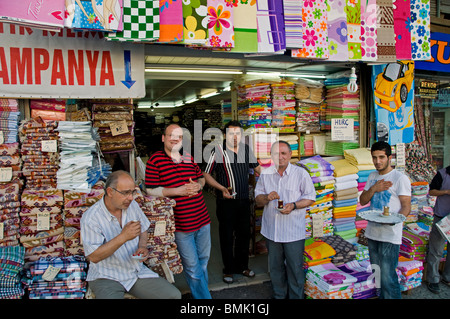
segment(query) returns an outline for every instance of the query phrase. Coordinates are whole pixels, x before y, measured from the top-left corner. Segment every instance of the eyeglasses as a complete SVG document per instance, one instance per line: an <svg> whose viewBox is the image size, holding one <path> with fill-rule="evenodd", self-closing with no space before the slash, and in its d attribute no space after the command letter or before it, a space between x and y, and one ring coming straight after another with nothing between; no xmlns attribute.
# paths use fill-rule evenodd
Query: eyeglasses
<svg viewBox="0 0 450 319"><path fill-rule="evenodd" d="M133 196L137 194L137 190L136 189L134 190L120 191L115 188L111 188L113 189L121 194L126 197L127 197L131 195Z"/></svg>

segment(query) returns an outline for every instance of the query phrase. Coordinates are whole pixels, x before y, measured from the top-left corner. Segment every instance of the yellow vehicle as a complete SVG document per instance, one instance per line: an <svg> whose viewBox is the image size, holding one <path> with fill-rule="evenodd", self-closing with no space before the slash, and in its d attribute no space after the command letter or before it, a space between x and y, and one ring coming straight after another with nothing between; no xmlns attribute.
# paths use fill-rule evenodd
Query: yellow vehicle
<svg viewBox="0 0 450 319"><path fill-rule="evenodd" d="M376 78L374 87L375 103L379 106L391 112L396 112L402 104L406 102L409 92L412 87L414 76L413 74L414 70L414 61L409 61L405 62L401 61L397 61L396 63L390 63L385 67L384 72L379 74Z"/></svg>

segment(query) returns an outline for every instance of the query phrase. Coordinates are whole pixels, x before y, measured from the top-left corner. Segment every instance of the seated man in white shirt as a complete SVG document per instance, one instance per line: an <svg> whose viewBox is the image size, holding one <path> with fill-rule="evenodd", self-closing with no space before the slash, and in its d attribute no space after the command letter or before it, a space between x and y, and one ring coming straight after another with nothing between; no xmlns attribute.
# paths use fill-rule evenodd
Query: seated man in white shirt
<svg viewBox="0 0 450 319"><path fill-rule="evenodd" d="M271 155L274 165L262 171L255 188L255 201L258 206L264 206L261 234L265 237L269 255L268 256L270 275L275 299L302 299L304 295L304 288L305 276L303 268L303 256L305 237L305 220L306 208L315 202L315 190L310 175L302 167L290 164L292 152L288 143L284 141L279 141L272 144ZM283 208L278 209L278 199L283 201Z"/></svg>
<svg viewBox="0 0 450 319"><path fill-rule="evenodd" d="M105 196L84 213L81 220L81 237L86 257L90 261L87 279L90 287L97 299L123 299L125 291L140 299L151 299L155 298L170 299L181 299L181 292L165 279L160 277L152 271L140 259L135 259L133 255L141 255L145 258L148 254L147 246L149 222L137 203L133 200L133 196L136 192L134 179L126 171L115 171L107 179L105 185Z"/></svg>

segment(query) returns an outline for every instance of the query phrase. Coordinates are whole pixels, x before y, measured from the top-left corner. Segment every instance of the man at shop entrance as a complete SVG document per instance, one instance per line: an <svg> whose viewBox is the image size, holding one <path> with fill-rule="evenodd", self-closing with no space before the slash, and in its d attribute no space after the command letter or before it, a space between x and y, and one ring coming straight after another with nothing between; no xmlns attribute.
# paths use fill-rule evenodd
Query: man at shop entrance
<svg viewBox="0 0 450 319"><path fill-rule="evenodd" d="M107 179L105 185L105 196L85 212L81 219L81 237L86 257L90 261L87 279L90 288L97 299L123 299L126 291L140 299L181 299L181 292L165 279L160 277L146 266L142 262L148 254L147 248L149 221L133 198L135 194L135 182L128 172L122 171L114 171ZM137 255L142 255L141 260L133 257Z"/></svg>
<svg viewBox="0 0 450 319"><path fill-rule="evenodd" d="M264 206L261 233L266 239L266 243L268 250L268 257L271 280L275 299L300 299L304 297L304 290L305 274L303 268L303 257L305 238L305 208L313 204L315 200L315 189L310 176L303 168L290 163L292 152L289 144L283 140L273 143L271 150L271 155L274 165L262 171L255 188L255 198L257 206ZM284 203L279 203L280 199Z"/></svg>
<svg viewBox="0 0 450 319"><path fill-rule="evenodd" d="M385 142L380 141L373 144L371 148L372 159L376 170L369 175L368 180L360 197L360 204L363 206L370 202L370 208L381 212L386 205L391 213L397 213L406 216L410 213L411 207L411 183L407 176L391 167L391 146ZM396 271L402 237L402 232L403 224L399 223L392 225L373 222L369 221L364 235L368 238L368 244L370 259L372 270L380 272L380 283L376 283L379 289L381 299L401 299L401 292Z"/></svg>
<svg viewBox="0 0 450 319"><path fill-rule="evenodd" d="M224 264L223 279L224 283L233 283L233 273L242 274L248 277L255 277L254 272L249 269L250 215L249 184L249 171L252 167L259 175L261 169L249 146L241 142L243 135L243 130L239 121L231 121L224 127L225 139L223 145L217 145L213 150L208 160L207 165L203 173L207 183L216 189L216 211L219 224L219 235L222 258ZM216 180L210 175L216 172Z"/></svg>
<svg viewBox="0 0 450 319"><path fill-rule="evenodd" d="M163 196L174 198L176 205L174 209L175 224L176 228L175 235L176 244L181 257L186 279L194 299L212 299L208 287L208 274L207 267L210 255L211 246L210 225L210 218L203 197L202 190L205 184L205 179L198 165L194 162L194 158L189 153L181 152L183 137L183 130L178 124L171 124L165 128L162 138L164 149L153 154L149 159L146 165L145 184L150 195Z"/></svg>

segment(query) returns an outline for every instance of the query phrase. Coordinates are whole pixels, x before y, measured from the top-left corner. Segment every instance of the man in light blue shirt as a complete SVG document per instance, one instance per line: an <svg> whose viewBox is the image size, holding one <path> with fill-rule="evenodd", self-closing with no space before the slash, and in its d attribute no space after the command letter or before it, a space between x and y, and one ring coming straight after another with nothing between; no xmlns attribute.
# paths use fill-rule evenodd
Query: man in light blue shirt
<svg viewBox="0 0 450 319"><path fill-rule="evenodd" d="M292 152L288 143L284 141L278 141L273 144L271 150L271 156L275 165L263 170L258 180L255 190L255 198L257 206L264 206L261 233L265 237L269 255L268 258L274 298L279 299L296 299L303 298L304 283L305 279L303 268L303 256L305 237L305 220L306 208L315 202L315 190L310 176L302 167L290 164ZM283 208L278 209L278 199L283 200Z"/></svg>
<svg viewBox="0 0 450 319"><path fill-rule="evenodd" d="M105 196L84 213L81 220L81 237L86 257L90 262L87 278L90 287L97 299L123 299L125 291L140 299L151 299L155 298L170 299L178 299L182 297L178 289L152 271L142 262L148 254L147 248L149 221L133 198L136 192L134 179L126 171L115 171L107 179L105 185ZM136 255L141 255L142 259L136 259Z"/></svg>

